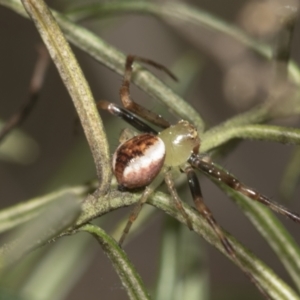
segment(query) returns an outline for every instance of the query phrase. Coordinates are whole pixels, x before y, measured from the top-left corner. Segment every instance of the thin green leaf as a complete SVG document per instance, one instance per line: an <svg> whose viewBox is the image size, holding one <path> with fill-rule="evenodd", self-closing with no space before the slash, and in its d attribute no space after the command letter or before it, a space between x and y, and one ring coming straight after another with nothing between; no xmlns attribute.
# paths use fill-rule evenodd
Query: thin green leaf
<svg viewBox="0 0 300 300"><path fill-rule="evenodd" d="M292 197L296 190L298 184L300 180L300 148L298 147L297 147L291 157L289 161L283 174L282 180L280 186L280 192L281 196L285 201L289 201Z"/></svg>
<svg viewBox="0 0 300 300"><path fill-rule="evenodd" d="M206 152L227 142L231 140L236 138L254 140L258 140L271 141L286 144L300 144L300 129L269 125L244 125L242 126L226 127L222 130L213 134L209 131L204 134L202 140L201 148L201 152Z"/></svg>
<svg viewBox="0 0 300 300"><path fill-rule="evenodd" d="M50 251L36 265L31 271L30 274L23 283L19 294L26 296L26 299L35 300L43 299L44 300L63 300L77 282L94 256L90 246L91 239L85 236L65 240L52 246Z"/></svg>
<svg viewBox="0 0 300 300"><path fill-rule="evenodd" d="M102 247L102 248L107 255L111 261L122 282L122 283L125 288L130 299L135 300L141 300L145 299L149 300L150 298L139 275L130 261L125 252L121 249L117 243L112 237L107 234L100 228L96 226L92 225L85 225L79 229L82 231L85 231L90 233L95 237Z"/></svg>
<svg viewBox="0 0 300 300"><path fill-rule="evenodd" d="M183 22L201 27L206 27L210 29L226 35L238 41L242 44L254 50L258 53L270 59L272 58L272 52L270 47L254 39L238 28L217 17L212 15L205 11L193 6L177 1L176 3L172 2L160 3L158 4L146 1L115 1L111 3L85 5L73 9L68 12L68 16L78 21L83 19L108 16L117 14L118 13L130 13L149 14L167 21L170 20ZM289 63L289 71L295 82L300 83L300 74L298 66L293 63ZM173 24L168 22L168 26Z"/></svg>
<svg viewBox="0 0 300 300"><path fill-rule="evenodd" d="M155 300L173 300L174 294L174 290L176 286L177 280L178 258L178 246L177 242L178 236L178 230L180 225L178 222L174 223L174 220L168 219L165 222L164 231L162 232L161 251L160 258L159 273L157 279L156 293Z"/></svg>
<svg viewBox="0 0 300 300"><path fill-rule="evenodd" d="M0 267L2 272L25 255L50 240L69 227L76 221L81 211L81 200L75 195L71 193L66 195L58 201L45 206L43 211L34 219L31 221L12 237L10 242L7 242L0 250Z"/></svg>
<svg viewBox="0 0 300 300"><path fill-rule="evenodd" d="M29 200L15 205L7 208L0 211L0 233L6 231L24 223L32 219L38 215L44 207L48 205L53 202L59 201L67 197L71 194L76 195L76 197L82 197L88 190L88 186L80 186L76 187L67 188L60 190L38 197Z"/></svg>
<svg viewBox="0 0 300 300"><path fill-rule="evenodd" d="M171 219L167 219L165 225L162 237L162 241L159 273L157 283L157 290L155 299L160 300L172 300L176 299L203 300L208 299L209 281L208 271L205 267L204 250L196 237L193 233L189 232L177 222Z"/></svg>
<svg viewBox="0 0 300 300"><path fill-rule="evenodd" d="M178 269L183 275L178 283L175 287L174 299L181 300L179 299L202 300L209 299L210 290L210 286L209 269L207 263L207 259L206 250L203 244L194 234L185 227L181 226L178 235L178 240L177 244L179 257L178 260L179 260ZM180 274L178 271L176 274Z"/></svg>

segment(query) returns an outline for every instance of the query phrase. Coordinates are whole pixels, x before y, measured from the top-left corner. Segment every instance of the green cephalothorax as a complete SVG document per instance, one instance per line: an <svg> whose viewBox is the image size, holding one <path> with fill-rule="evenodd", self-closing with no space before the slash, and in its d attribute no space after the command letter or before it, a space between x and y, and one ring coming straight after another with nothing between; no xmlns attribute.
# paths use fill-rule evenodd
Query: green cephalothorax
<svg viewBox="0 0 300 300"><path fill-rule="evenodd" d="M165 165L170 167L179 166L183 164L188 160L192 153L197 153L200 145L200 140L196 129L193 125L186 121L182 120L176 124L169 127L159 133L159 137L163 140L166 150Z"/></svg>

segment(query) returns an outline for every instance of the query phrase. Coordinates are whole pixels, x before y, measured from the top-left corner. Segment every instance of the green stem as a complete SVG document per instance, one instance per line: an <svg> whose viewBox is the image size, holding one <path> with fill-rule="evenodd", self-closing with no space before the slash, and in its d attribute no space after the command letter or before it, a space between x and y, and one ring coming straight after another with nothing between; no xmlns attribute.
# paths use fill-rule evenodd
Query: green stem
<svg viewBox="0 0 300 300"><path fill-rule="evenodd" d="M119 276L122 283L125 288L130 299L135 300L149 300L150 297L143 283L141 278L127 256L124 250L122 250L115 240L103 230L96 226L88 224L80 228L81 231L85 231L91 233L97 240L100 244L103 250L107 255L111 261L115 269Z"/></svg>
<svg viewBox="0 0 300 300"><path fill-rule="evenodd" d="M100 185L99 186L100 191L105 192L108 188L110 183L111 177L110 156L108 144L102 123L91 92L82 72L70 47L63 35L59 27L47 6L42 0L22 0L23 5L35 24L48 50L73 101L77 111L91 150L93 155Z"/></svg>
<svg viewBox="0 0 300 300"><path fill-rule="evenodd" d="M66 198L70 193L82 198L88 191L88 186L79 186L75 187L67 188L60 190L38 197L32 199L25 202L19 203L13 206L7 208L0 211L0 233L7 231L16 227L32 219L39 214L44 207L53 202Z"/></svg>
<svg viewBox="0 0 300 300"><path fill-rule="evenodd" d="M201 152L206 152L216 147L218 147L232 139L238 138L243 139L256 140L271 141L280 143L285 144L300 144L300 129L268 125L241 125L243 126L231 127L225 127L222 131L218 131L213 134L208 132L204 134L201 146Z"/></svg>

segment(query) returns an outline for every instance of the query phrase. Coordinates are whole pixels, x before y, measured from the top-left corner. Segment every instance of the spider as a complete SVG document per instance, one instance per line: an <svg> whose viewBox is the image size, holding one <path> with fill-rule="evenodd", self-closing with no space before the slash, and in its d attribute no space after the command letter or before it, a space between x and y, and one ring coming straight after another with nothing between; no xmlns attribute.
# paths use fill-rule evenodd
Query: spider
<svg viewBox="0 0 300 300"><path fill-rule="evenodd" d="M203 156L199 155L200 138L194 125L183 119L173 126L161 116L143 107L132 100L130 96L130 84L132 73L132 65L134 61L139 61L155 67L165 72L175 80L178 80L166 67L151 60L136 56L129 55L126 60L124 77L120 92L122 107L106 101L98 101L97 106L101 109L106 110L113 115L121 118L142 133L129 138L121 135L120 144L113 155L112 164L114 174L121 190L132 190L140 188L144 188L141 198L131 213L119 242L122 245L133 223L138 216L144 204L152 193L164 182L178 209L186 220L189 229L193 230L192 223L183 207L173 181L174 173L178 172L185 173L196 209L205 219L217 235L225 250L237 262L234 248L230 242L225 236L221 228L204 202L199 182L195 170L196 168L210 177L222 182L231 188L253 200L261 203L278 213L287 217L300 224L300 215L292 212L286 208L275 203L265 196L245 185L237 179L214 164L207 155ZM261 288L255 278L245 270L243 270L246 274L258 287L267 299L270 299L269 295ZM163 129L158 132L143 120Z"/></svg>

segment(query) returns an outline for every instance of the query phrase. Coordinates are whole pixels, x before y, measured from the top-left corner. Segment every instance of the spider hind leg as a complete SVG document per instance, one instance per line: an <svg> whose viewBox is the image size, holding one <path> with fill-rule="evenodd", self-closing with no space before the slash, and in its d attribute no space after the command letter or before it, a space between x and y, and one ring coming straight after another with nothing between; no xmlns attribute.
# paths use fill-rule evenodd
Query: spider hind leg
<svg viewBox="0 0 300 300"><path fill-rule="evenodd" d="M233 247L229 241L225 236L222 230L216 221L211 212L204 202L200 185L196 174L194 170L191 166L187 166L184 171L188 179L188 182L193 199L196 208L199 213L204 217L207 222L212 228L218 237L224 248L229 255L235 259L235 251Z"/></svg>
<svg viewBox="0 0 300 300"><path fill-rule="evenodd" d="M197 176L194 170L191 166L187 166L184 171L187 176L190 189L197 211L204 217L206 221L211 227L214 231L218 237L224 249L234 262L242 269L246 276L250 279L253 284L257 286L257 287L266 299L272 299L268 293L261 285L259 281L247 270L245 268L238 258L236 252L234 248L223 232L223 231L214 218L211 212L208 207L204 204L201 188Z"/></svg>
<svg viewBox="0 0 300 300"><path fill-rule="evenodd" d="M144 203L145 203L152 192L152 189L148 188L146 188L143 193L139 201L135 206L132 211L127 222L127 223L119 240L119 245L122 246L126 237L127 236L132 225L138 216L142 208Z"/></svg>
<svg viewBox="0 0 300 300"><path fill-rule="evenodd" d="M126 225L124 229L120 239L119 240L120 247L123 243L133 223L137 218L144 204L155 190L162 182L162 173L158 174L156 178L151 182L151 184L146 187L142 194L140 199L136 205L134 207L130 215Z"/></svg>

